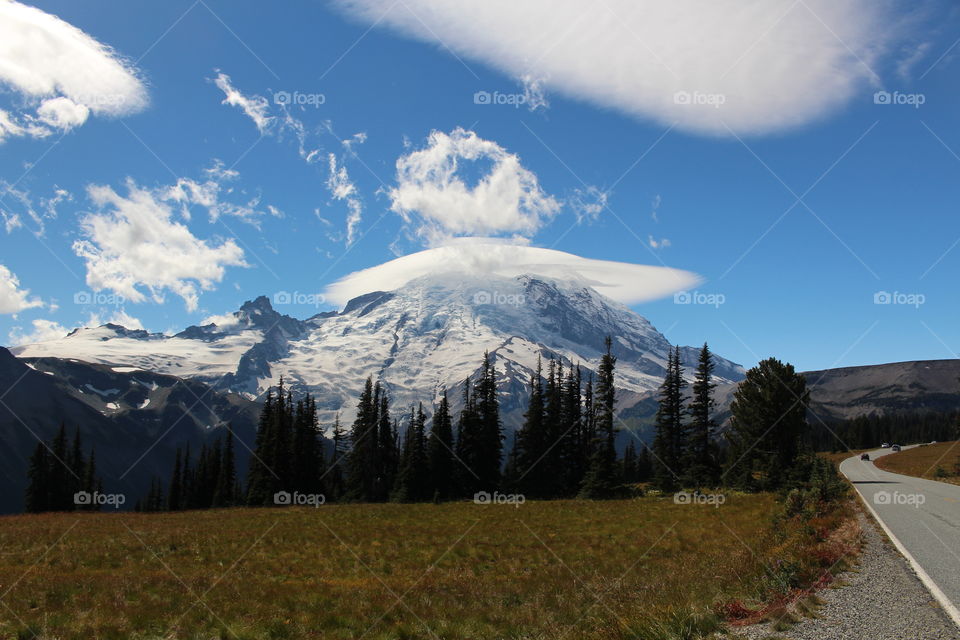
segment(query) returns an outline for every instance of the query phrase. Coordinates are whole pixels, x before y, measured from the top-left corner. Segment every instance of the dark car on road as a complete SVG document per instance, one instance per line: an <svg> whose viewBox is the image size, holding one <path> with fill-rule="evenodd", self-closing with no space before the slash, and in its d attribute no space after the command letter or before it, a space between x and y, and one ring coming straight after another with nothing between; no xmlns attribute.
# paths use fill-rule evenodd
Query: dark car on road
<svg viewBox="0 0 960 640"><path fill-rule="evenodd" d="M870 459L870 457L868 453L863 453L860 458L861 460L865 461L869 461Z"/></svg>
<svg viewBox="0 0 960 640"><path fill-rule="evenodd" d="M901 449L900 445L895 444L891 446L891 451L894 452L899 452L902 450Z"/></svg>

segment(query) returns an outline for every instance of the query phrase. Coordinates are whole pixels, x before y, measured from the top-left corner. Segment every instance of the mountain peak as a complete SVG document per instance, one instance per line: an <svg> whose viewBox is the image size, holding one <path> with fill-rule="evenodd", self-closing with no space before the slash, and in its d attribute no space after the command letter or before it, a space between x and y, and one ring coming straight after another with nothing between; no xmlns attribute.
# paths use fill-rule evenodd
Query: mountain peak
<svg viewBox="0 0 960 640"><path fill-rule="evenodd" d="M240 311L250 314L275 312L269 299L266 295L261 295L251 301L247 301L240 307Z"/></svg>

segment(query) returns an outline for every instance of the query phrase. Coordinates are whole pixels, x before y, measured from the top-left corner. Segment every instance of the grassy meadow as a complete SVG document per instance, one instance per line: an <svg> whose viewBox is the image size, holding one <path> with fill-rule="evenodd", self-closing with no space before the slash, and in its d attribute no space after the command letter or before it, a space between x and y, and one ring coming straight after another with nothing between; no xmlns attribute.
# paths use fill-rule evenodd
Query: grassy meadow
<svg viewBox="0 0 960 640"><path fill-rule="evenodd" d="M890 472L946 482L960 485L960 441L954 441L923 445L878 458L875 463L877 467Z"/></svg>
<svg viewBox="0 0 960 640"><path fill-rule="evenodd" d="M816 539L840 522L782 522L773 527L774 499L771 495L730 495L722 506L676 504L669 498L646 497L634 500L529 502L519 506L464 503L401 505L329 505L318 508L237 509L155 514L112 513L62 513L2 517L0 528L0 638L83 639L99 638L244 639L290 638L447 639L541 638L560 639L698 637L716 627L724 612L740 613L794 587L836 561ZM814 558L821 566L804 568L800 558ZM820 553L810 553L811 543L819 544Z"/></svg>

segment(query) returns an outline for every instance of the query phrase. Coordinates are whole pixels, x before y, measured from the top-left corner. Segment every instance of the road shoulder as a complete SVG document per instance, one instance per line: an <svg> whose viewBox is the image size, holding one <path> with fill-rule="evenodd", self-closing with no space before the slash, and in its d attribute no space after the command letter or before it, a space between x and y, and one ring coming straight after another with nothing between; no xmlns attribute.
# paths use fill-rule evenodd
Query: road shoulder
<svg viewBox="0 0 960 640"><path fill-rule="evenodd" d="M858 509L858 516L864 537L864 545L856 567L838 577L837 587L825 589L816 594L825 602L812 618L804 618L787 630L775 632L768 622L736 630L732 637L739 635L749 640L772 638L788 638L792 640L840 640L844 639L871 640L960 640L960 632L913 572L906 560L893 546L872 519Z"/></svg>

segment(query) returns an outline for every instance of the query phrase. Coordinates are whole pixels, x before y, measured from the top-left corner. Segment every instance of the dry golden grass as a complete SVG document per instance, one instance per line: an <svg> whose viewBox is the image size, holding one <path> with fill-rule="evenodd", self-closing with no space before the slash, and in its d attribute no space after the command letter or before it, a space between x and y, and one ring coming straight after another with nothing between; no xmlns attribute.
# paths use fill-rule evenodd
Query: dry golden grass
<svg viewBox="0 0 960 640"><path fill-rule="evenodd" d="M702 611L710 628L710 612L723 601L754 602L770 589L769 568L802 556L802 527L788 523L772 528L773 496L730 496L723 506L679 505L662 498L600 502L578 501L529 502L519 507L465 503L414 505L330 505L319 508L242 509L164 514L48 514L0 518L0 634L2 638L80 639L111 638L370 638L532 638L571 639L650 637L659 621L676 619L687 625L684 611Z"/></svg>
<svg viewBox="0 0 960 640"><path fill-rule="evenodd" d="M960 485L960 477L956 472L956 467L960 460L960 441L954 441L923 445L878 458L875 463L877 467L890 472L941 481ZM937 467L946 475L938 475Z"/></svg>
<svg viewBox="0 0 960 640"><path fill-rule="evenodd" d="M839 465L844 460L852 456L861 454L862 452L873 450L871 449L859 449L855 450L851 450L839 452L820 452L818 455Z"/></svg>

